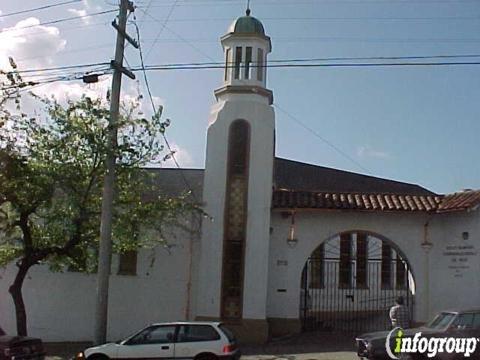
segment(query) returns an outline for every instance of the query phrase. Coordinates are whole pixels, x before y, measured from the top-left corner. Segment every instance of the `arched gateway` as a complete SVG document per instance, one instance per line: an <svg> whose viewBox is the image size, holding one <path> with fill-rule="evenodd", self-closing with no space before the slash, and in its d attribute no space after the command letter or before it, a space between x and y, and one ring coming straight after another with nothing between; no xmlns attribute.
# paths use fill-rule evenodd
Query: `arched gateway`
<svg viewBox="0 0 480 360"><path fill-rule="evenodd" d="M388 312L398 296L403 297L412 315L415 290L415 282L409 262L398 247L392 242L380 235L362 231L351 231L338 234L321 243L312 253L306 262L302 273L300 297L300 315L303 331L317 330L363 332L388 329L390 325Z"/></svg>

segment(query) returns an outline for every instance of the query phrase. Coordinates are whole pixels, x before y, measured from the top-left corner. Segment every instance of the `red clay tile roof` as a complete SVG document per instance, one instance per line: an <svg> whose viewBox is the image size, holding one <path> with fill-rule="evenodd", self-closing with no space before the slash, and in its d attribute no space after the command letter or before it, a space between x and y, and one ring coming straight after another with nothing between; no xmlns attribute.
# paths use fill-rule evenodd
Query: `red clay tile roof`
<svg viewBox="0 0 480 360"><path fill-rule="evenodd" d="M440 212L464 210L470 209L480 205L480 191L470 191L449 195L413 195L407 194L401 195L397 194L341 193L296 191L281 190L273 191L272 208L283 209L322 209L345 210L384 211L432 212Z"/></svg>
<svg viewBox="0 0 480 360"><path fill-rule="evenodd" d="M480 191L474 191L470 190L452 194L445 195L438 209L438 212L443 212L459 210L465 210L472 209L480 205Z"/></svg>
<svg viewBox="0 0 480 360"><path fill-rule="evenodd" d="M467 191L446 195L438 195L418 185L380 178L329 168L279 158L275 158L274 169L274 186L272 202L272 208L281 209L323 209L369 211L445 212L467 210L480 206L480 191ZM153 176L151 180L158 186L159 192L171 195L177 195L187 190L186 181L198 200L202 198L203 181L204 169L172 169L164 168L156 169L148 168ZM157 194L149 194L150 198Z"/></svg>

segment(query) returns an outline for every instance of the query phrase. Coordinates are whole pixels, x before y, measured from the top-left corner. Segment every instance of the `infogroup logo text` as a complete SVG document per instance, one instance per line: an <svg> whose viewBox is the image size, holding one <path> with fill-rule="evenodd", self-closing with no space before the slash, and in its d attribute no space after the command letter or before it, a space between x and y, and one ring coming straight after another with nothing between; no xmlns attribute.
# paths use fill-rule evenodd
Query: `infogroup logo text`
<svg viewBox="0 0 480 360"><path fill-rule="evenodd" d="M436 337L428 337L422 336L422 332L418 332L413 336L404 337L405 334L403 329L399 327L395 327L387 336L385 345L388 355L393 359L400 359L399 355L404 354L413 353L426 354L431 359L441 352L462 354L467 358L471 356L475 351L478 343L480 339L474 337L470 338Z"/></svg>

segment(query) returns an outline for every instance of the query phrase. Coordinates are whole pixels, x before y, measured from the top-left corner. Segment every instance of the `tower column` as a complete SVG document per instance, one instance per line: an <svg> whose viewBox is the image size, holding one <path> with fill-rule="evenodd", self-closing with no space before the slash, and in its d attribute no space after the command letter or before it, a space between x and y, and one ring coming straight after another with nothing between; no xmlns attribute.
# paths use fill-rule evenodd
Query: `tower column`
<svg viewBox="0 0 480 360"><path fill-rule="evenodd" d="M266 316L270 223L273 172L275 128L275 117L272 105L273 97L272 92L266 88L266 56L271 50L270 38L264 34L263 25L248 13L232 24L228 34L221 38L225 54L225 69L223 85L214 92L218 102L212 108L207 137L207 151L203 198L206 211L214 221L205 220L202 225L201 251L197 319L219 319L228 324L242 342L266 342L268 335Z"/></svg>

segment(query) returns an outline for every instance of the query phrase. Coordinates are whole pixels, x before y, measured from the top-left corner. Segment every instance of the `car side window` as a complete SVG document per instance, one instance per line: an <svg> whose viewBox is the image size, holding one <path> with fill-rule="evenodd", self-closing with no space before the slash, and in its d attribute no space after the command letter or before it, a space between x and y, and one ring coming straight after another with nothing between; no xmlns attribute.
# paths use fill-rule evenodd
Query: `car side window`
<svg viewBox="0 0 480 360"><path fill-rule="evenodd" d="M132 338L127 342L127 345L155 344L172 343L174 340L175 326L154 326L147 328Z"/></svg>
<svg viewBox="0 0 480 360"><path fill-rule="evenodd" d="M220 340L220 336L216 330L212 326L208 325L182 325L178 334L178 342L190 342L211 341Z"/></svg>
<svg viewBox="0 0 480 360"><path fill-rule="evenodd" d="M480 329L480 313L475 313L474 315L473 328L476 329Z"/></svg>
<svg viewBox="0 0 480 360"><path fill-rule="evenodd" d="M474 315L473 313L468 313L466 314L460 314L455 320L453 325L460 329L470 329L473 327Z"/></svg>

